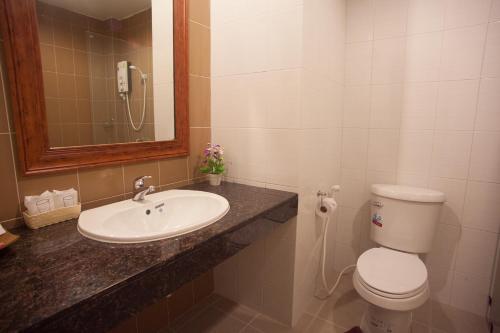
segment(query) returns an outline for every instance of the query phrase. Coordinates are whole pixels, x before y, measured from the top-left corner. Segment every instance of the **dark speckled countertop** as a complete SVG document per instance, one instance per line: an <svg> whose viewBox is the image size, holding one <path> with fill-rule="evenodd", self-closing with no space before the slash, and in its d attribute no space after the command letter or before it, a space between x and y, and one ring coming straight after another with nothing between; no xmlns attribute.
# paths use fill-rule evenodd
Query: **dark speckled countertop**
<svg viewBox="0 0 500 333"><path fill-rule="evenodd" d="M297 194L231 183L225 183L217 188L204 183L187 186L183 189L201 190L220 194L230 202L229 213L216 223L194 232L174 238L139 244L112 244L98 242L82 237L76 229L77 220L68 221L34 231L24 228L13 231L21 236L20 240L12 246L0 252L0 332L30 331L43 332L57 331L62 332L105 332L131 314L169 294L177 288L236 253L273 228L278 223L283 223L297 214Z"/></svg>

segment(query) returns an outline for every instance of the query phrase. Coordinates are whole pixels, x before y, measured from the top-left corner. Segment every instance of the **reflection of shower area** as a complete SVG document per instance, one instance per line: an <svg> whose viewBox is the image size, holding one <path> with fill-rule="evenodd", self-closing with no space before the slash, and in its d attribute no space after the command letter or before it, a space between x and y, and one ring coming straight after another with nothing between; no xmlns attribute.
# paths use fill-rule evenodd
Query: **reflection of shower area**
<svg viewBox="0 0 500 333"><path fill-rule="evenodd" d="M38 16L40 28L40 34L49 134L50 146L61 146L146 141L154 140L153 109L152 59L152 35L151 8L121 20L113 19L102 21L63 9L38 2ZM144 124L139 130L134 130L129 119L126 100L119 96L117 84L117 63L121 61L126 61L146 74L146 94ZM141 121L144 99L143 81L137 70L129 70L130 82L129 93L130 114L136 129Z"/></svg>

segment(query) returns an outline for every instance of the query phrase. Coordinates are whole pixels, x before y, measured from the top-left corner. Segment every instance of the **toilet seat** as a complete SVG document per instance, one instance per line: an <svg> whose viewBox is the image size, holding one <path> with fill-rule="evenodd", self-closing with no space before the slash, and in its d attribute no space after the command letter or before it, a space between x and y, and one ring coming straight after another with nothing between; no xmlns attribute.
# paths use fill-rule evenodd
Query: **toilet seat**
<svg viewBox="0 0 500 333"><path fill-rule="evenodd" d="M417 255L402 252L386 248L375 248L367 251L360 256L358 260L356 270L353 277L353 281L355 288L362 297L371 303L384 308L392 310L406 311L414 309L425 303L429 296L429 291L427 277L427 270L424 264Z"/></svg>

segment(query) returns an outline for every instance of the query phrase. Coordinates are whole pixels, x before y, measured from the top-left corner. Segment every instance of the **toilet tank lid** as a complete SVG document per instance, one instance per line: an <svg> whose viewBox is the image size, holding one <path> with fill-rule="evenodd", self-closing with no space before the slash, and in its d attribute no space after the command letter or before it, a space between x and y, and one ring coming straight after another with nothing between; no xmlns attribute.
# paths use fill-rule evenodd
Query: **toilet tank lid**
<svg viewBox="0 0 500 333"><path fill-rule="evenodd" d="M430 189L406 186L399 185L385 184L373 184L371 187L372 193L380 196L394 199L418 202L437 203L441 203L445 201L445 194L439 191Z"/></svg>

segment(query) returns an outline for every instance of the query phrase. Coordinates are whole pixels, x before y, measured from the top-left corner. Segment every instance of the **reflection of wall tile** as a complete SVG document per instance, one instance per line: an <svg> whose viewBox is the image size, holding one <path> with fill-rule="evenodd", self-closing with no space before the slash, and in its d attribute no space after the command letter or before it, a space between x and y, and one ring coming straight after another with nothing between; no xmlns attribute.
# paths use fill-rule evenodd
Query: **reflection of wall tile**
<svg viewBox="0 0 500 333"><path fill-rule="evenodd" d="M82 27L72 26L72 30L73 44L74 49L84 51L89 51L89 42L87 29Z"/></svg>
<svg viewBox="0 0 500 333"><path fill-rule="evenodd" d="M39 34L40 42L42 43L53 44L54 42L52 23L50 18L46 16L40 16L38 17L39 29Z"/></svg>
<svg viewBox="0 0 500 333"><path fill-rule="evenodd" d="M77 76L75 77L76 89L76 96L80 99L90 99L91 97L91 91L90 82L88 77L81 76Z"/></svg>
<svg viewBox="0 0 500 333"><path fill-rule="evenodd" d="M59 97L64 98L76 98L75 83L75 78L73 75L59 74L58 77L58 83Z"/></svg>
<svg viewBox="0 0 500 333"><path fill-rule="evenodd" d="M89 54L85 52L79 51L75 51L74 56L75 71L76 75L85 76L89 76Z"/></svg>
<svg viewBox="0 0 500 333"><path fill-rule="evenodd" d="M55 72L56 70L56 65L55 61L54 48L52 45L42 44L40 46L42 65L43 70Z"/></svg>
<svg viewBox="0 0 500 333"><path fill-rule="evenodd" d="M58 89L57 76L55 73L51 72L45 72L44 70L43 75L44 87L44 91L45 97L58 97Z"/></svg>
<svg viewBox="0 0 500 333"><path fill-rule="evenodd" d="M78 120L78 112L77 108L76 101L75 99L61 99L58 101L59 109L60 119L62 123L76 123Z"/></svg>
<svg viewBox="0 0 500 333"><path fill-rule="evenodd" d="M55 55L57 72L60 74L74 74L74 63L73 50L59 47L55 47Z"/></svg>
<svg viewBox="0 0 500 333"><path fill-rule="evenodd" d="M69 29L68 25L55 21L53 25L54 35L54 44L57 46L68 48L72 48L73 46L72 37L72 33L71 29Z"/></svg>
<svg viewBox="0 0 500 333"><path fill-rule="evenodd" d="M71 124L63 124L61 125L62 135L62 142L63 146L75 146L79 145L79 143L78 124L75 123Z"/></svg>

